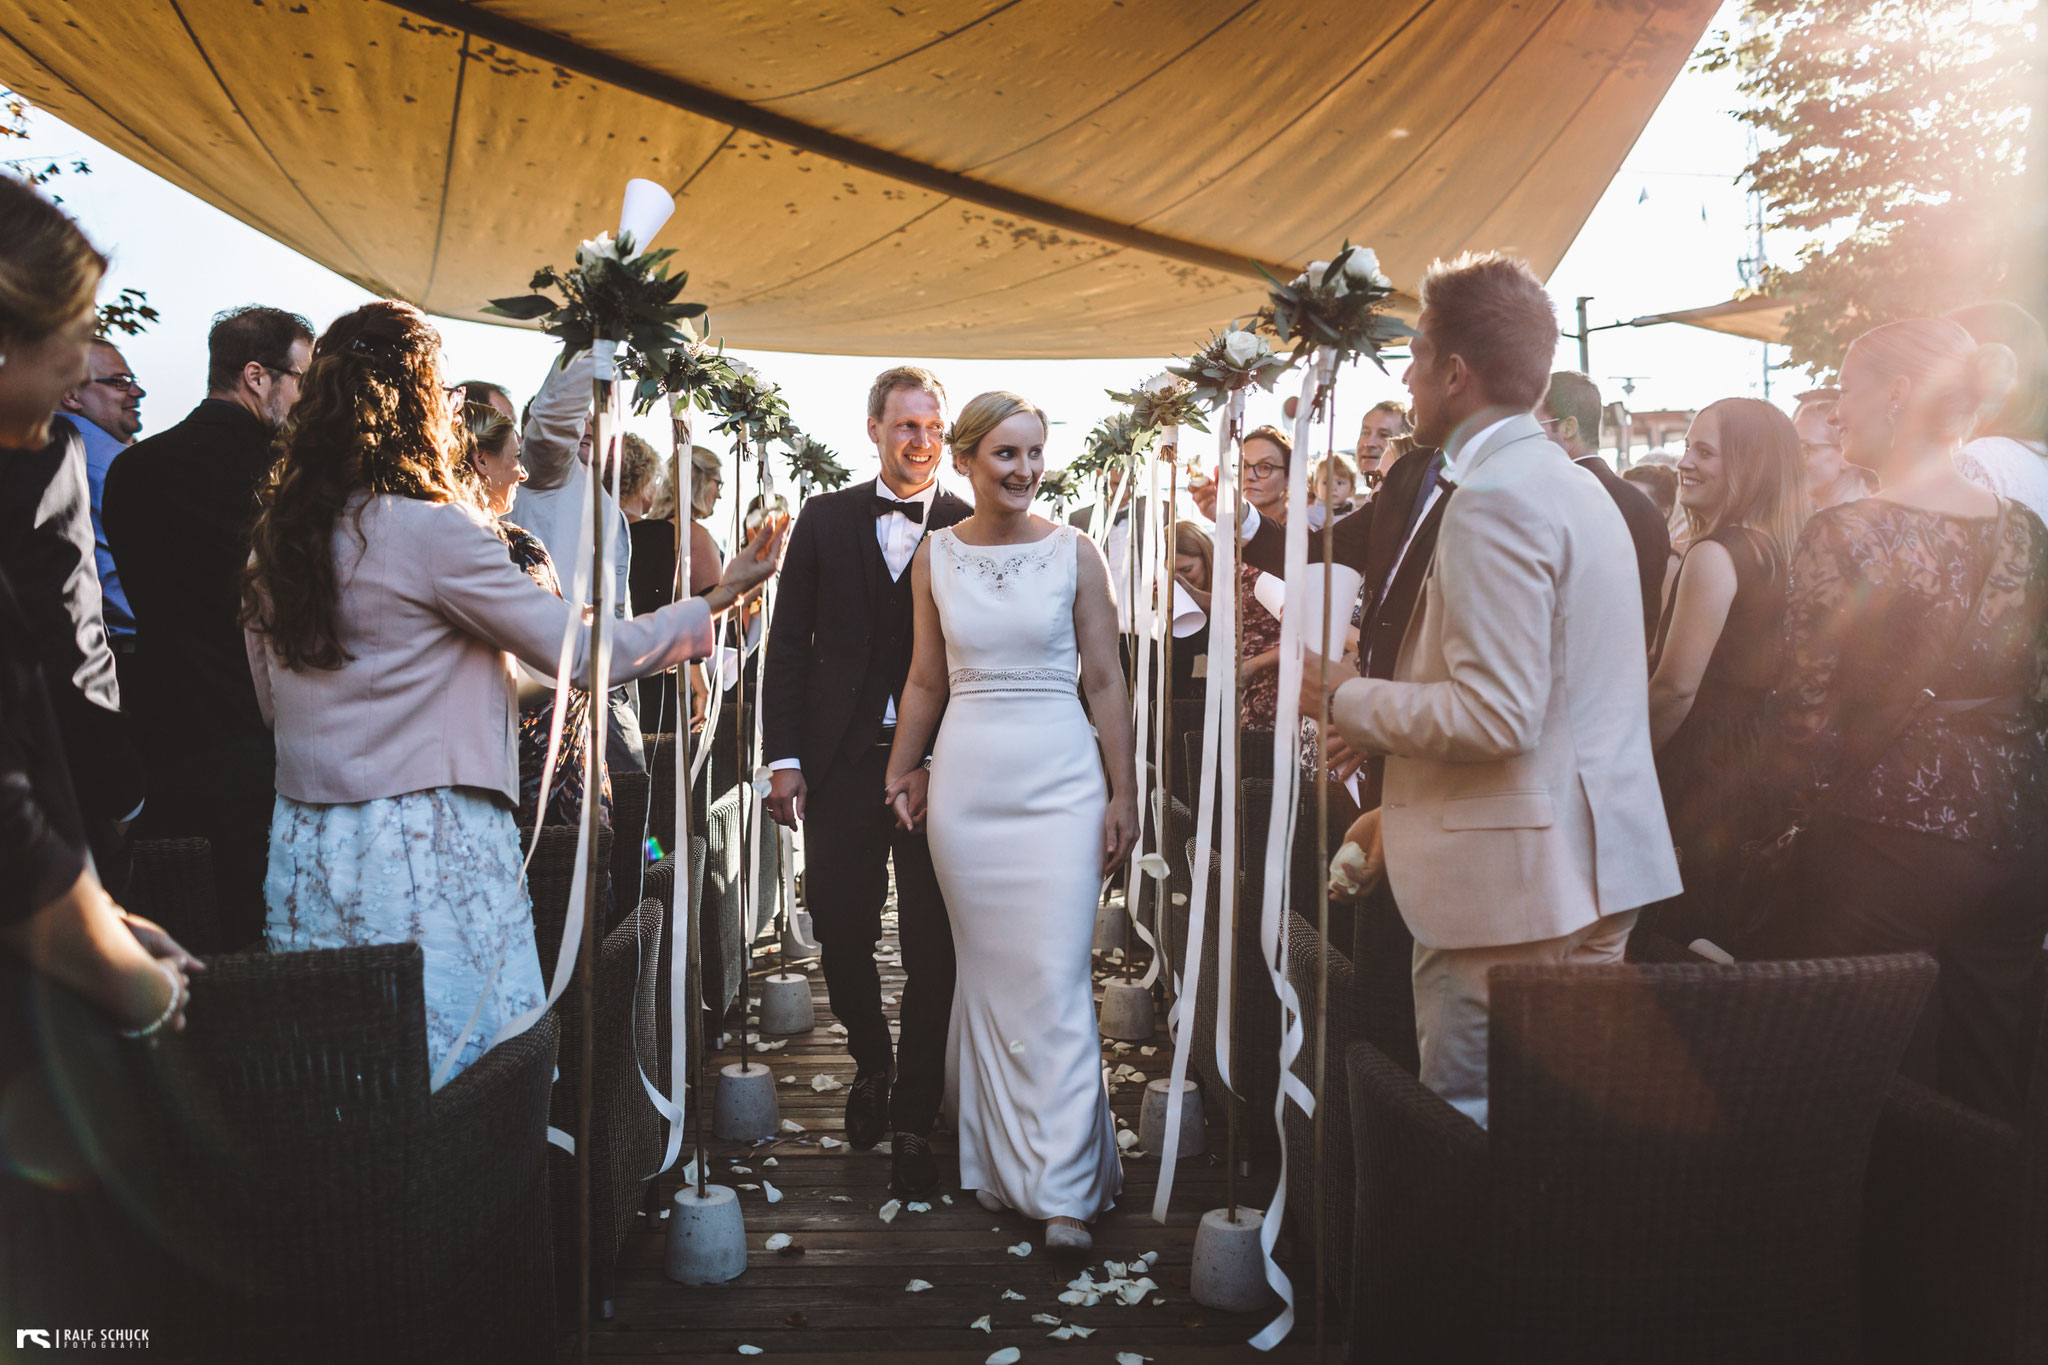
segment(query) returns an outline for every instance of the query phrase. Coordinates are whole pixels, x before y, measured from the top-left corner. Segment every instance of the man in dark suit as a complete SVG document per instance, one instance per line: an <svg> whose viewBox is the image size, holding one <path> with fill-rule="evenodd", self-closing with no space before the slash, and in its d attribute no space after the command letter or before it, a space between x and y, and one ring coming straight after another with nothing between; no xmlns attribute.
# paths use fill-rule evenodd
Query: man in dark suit
<svg viewBox="0 0 2048 1365"><path fill-rule="evenodd" d="M1549 439L1566 450L1575 463L1595 474L1623 515L1638 563L1645 624L1645 640L1654 646L1662 607L1662 588L1671 551L1670 527L1646 493L1620 477L1599 453L1603 405L1598 387L1583 373L1566 371L1553 373L1543 408L1536 413Z"/></svg>
<svg viewBox="0 0 2048 1365"><path fill-rule="evenodd" d="M768 811L777 822L806 832L805 886L833 1012L846 1027L857 1074L845 1108L848 1141L868 1149L892 1130L892 1186L907 1199L931 1198L941 1186L928 1138L941 1107L955 965L951 929L924 835L901 831L882 801L897 706L910 666L913 618L910 560L925 533L963 520L973 509L935 484L946 431L945 392L929 371L903 366L879 375L869 394L868 431L880 454L881 477L807 500L791 534L769 636L761 693L764 757L772 771ZM893 859L905 977L892 1091L892 1045L874 957Z"/></svg>
<svg viewBox="0 0 2048 1365"><path fill-rule="evenodd" d="M139 671L135 700L152 802L143 822L148 837L206 837L210 842L220 919L218 941L190 941L196 951L237 951L262 938L265 918L263 891L275 780L273 739L258 706L239 622L242 572L248 560L258 487L270 468L272 440L298 394L314 338L305 319L280 309L250 306L219 315L209 336L208 395L182 422L122 452L109 469L101 516L137 622Z"/></svg>

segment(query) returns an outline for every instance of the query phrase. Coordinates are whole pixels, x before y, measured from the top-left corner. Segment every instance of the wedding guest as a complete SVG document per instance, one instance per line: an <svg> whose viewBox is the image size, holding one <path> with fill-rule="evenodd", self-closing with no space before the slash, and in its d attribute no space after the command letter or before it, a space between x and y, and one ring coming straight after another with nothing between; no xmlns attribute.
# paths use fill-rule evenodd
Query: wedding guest
<svg viewBox="0 0 2048 1365"><path fill-rule="evenodd" d="M218 940L195 934L191 942L202 952L238 951L261 942L265 918L263 890L275 793L275 749L252 681L240 623L241 581L248 561L258 488L270 467L275 436L294 406L312 349L313 333L303 316L253 304L218 314L208 335L207 395L182 421L134 446L117 460L106 481L105 516L110 544L130 586L138 633L137 686L132 699L152 800L136 834L151 838L203 837L209 841L218 909Z"/></svg>
<svg viewBox="0 0 2048 1365"><path fill-rule="evenodd" d="M520 664L517 688L518 796L515 818L522 829L536 824L575 825L581 820L585 790L584 771L590 724L590 695L588 689L572 685L563 706L556 766L547 768L547 756L555 724L555 695L552 670L545 677ZM463 448L475 479L478 503L495 521L513 562L542 588L563 597L556 567L537 538L507 519L519 484L528 476L520 458L519 434L513 422L494 406L472 401L464 403L460 416L468 439ZM600 785L599 822L609 827L611 810L609 782ZM544 775L550 792L544 814L539 807L539 797Z"/></svg>
<svg viewBox="0 0 2048 1365"><path fill-rule="evenodd" d="M1643 491L1622 479L1599 452L1604 407L1599 389L1586 375L1571 370L1553 373L1539 418L1551 440L1565 451L1574 463L1594 474L1622 514L1634 547L1646 640L1654 636L1663 599L1663 585L1672 547L1666 514L1660 512Z"/></svg>
<svg viewBox="0 0 2048 1365"><path fill-rule="evenodd" d="M1662 463L1639 462L1622 473L1621 478L1641 489L1649 497L1668 527L1675 521L1684 523L1684 511L1678 504L1679 476L1676 466ZM1673 537L1660 588L1659 601L1668 606L1682 558L1680 547L1684 544L1683 534Z"/></svg>
<svg viewBox="0 0 2048 1365"><path fill-rule="evenodd" d="M146 395L115 343L101 336L90 347L88 378L62 399L62 416L78 431L84 443L91 518L95 535L95 562L101 586L103 616L125 705L131 701L136 643L134 621L103 527L102 500L108 468L133 442L142 425L138 403Z"/></svg>
<svg viewBox="0 0 2048 1365"><path fill-rule="evenodd" d="M674 501L665 461L648 442L629 432L621 442L627 456L621 477L621 505L628 518L631 558L629 567L630 609L635 615L655 610L673 600L678 557ZM638 713L648 733L667 733L677 729L675 675L666 672L641 679L638 684Z"/></svg>
<svg viewBox="0 0 2048 1365"><path fill-rule="evenodd" d="M1811 506L1817 510L1860 499L1868 494L1863 471L1845 462L1840 436L1829 420L1840 390L1830 387L1807 391L1797 396L1793 419L1799 438Z"/></svg>
<svg viewBox="0 0 2048 1365"><path fill-rule="evenodd" d="M2039 321L2016 304L1990 301L1954 310L1946 316L1962 325L1981 344L1997 343L2006 347L2015 358L2010 391L2002 403L1979 415L1970 439L1957 456L1957 467L1966 477L2004 498L2020 502L2044 520L2048 520L2048 391L2048 340Z"/></svg>
<svg viewBox="0 0 2048 1365"><path fill-rule="evenodd" d="M0 571L10 579L27 623L26 641L41 669L98 875L117 896L124 889L125 827L141 810L145 787L130 720L124 713L102 611L85 457L77 428L52 420L63 396L83 381L96 320L92 301L106 262L63 213L18 180L0 175L0 354L0 391L9 414L0 441Z"/></svg>
<svg viewBox="0 0 2048 1365"><path fill-rule="evenodd" d="M1411 424L1406 406L1397 400L1384 400L1368 410L1363 416L1355 453L1357 470L1364 487L1375 490L1399 457L1391 448L1393 444L1408 434Z"/></svg>
<svg viewBox="0 0 2048 1365"><path fill-rule="evenodd" d="M1248 561L1240 565L1239 602L1241 644L1240 665L1240 731L1254 735L1271 735L1276 724L1280 621L1257 600L1254 591L1263 571ZM1261 522L1283 531L1286 519L1288 473L1292 455L1292 441L1275 426L1261 426L1242 438L1240 467L1244 497Z"/></svg>
<svg viewBox="0 0 2048 1365"><path fill-rule="evenodd" d="M1355 496L1358 482L1356 472L1349 461L1341 455L1330 455L1315 465L1311 477L1309 523L1311 530L1320 530L1331 521L1340 520L1356 509Z"/></svg>
<svg viewBox="0 0 2048 1365"><path fill-rule="evenodd" d="M1649 688L1651 734L1668 823L1679 854L1684 887L1679 896L1645 911L1643 924L1682 944L1703 936L1730 950L1744 938L1738 883L1742 845L1770 836L1767 701L1780 676L1786 570L1805 517L1804 468L1796 429L1782 411L1761 399L1733 398L1710 404L1693 419L1682 458L1680 498L1691 530L1675 593L1659 624Z"/></svg>
<svg viewBox="0 0 2048 1365"><path fill-rule="evenodd" d="M249 664L277 742L277 797L266 885L269 945L275 952L414 940L424 949L427 1030L436 1086L477 1059L500 1031L545 1001L513 810L519 797L512 660L552 675L573 608L518 569L463 473L458 421L443 378L439 338L418 308L379 300L338 318L315 344L299 404L262 493L245 600ZM610 679L617 683L710 651L714 616L775 570L782 533L771 524L709 595L615 624ZM569 629L572 679L591 677L587 632Z"/></svg>
<svg viewBox="0 0 2048 1365"><path fill-rule="evenodd" d="M574 566L581 547L588 545L590 518L582 503L581 480L591 458L593 355L588 349L551 365L540 390L530 402L522 426L522 460L530 476L516 491L512 519L541 541L557 565ZM606 763L612 769L645 771L644 747L633 688L615 688L609 699ZM604 482L598 493L613 524L611 535L612 590L615 615L623 619L631 610L629 522ZM596 603L602 588L592 581L586 603ZM566 577L575 581L573 566Z"/></svg>
<svg viewBox="0 0 2048 1365"><path fill-rule="evenodd" d="M620 464L618 475L618 498L620 507L630 526L644 520L665 485L663 462L651 443L636 433L624 431L619 438ZM606 487L611 485L611 472L607 468L605 476Z"/></svg>
<svg viewBox="0 0 2048 1365"><path fill-rule="evenodd" d="M1412 972L1422 1081L1483 1126L1487 1114L1488 969L1510 963L1593 964L1619 961L1639 906L1676 894L1680 882L1658 793L1648 727L1646 655L1626 525L1598 483L1572 467L1531 412L1544 400L1558 330L1550 299L1524 261L1492 253L1432 264L1421 282L1421 313L1406 375L1418 441L1444 446L1452 483L1422 604L1389 679L1349 677L1312 654L1304 671L1303 709L1328 704L1342 743L1353 752L1387 754L1382 809L1363 814L1345 841L1359 851L1358 871L1383 866L1416 943Z"/></svg>
<svg viewBox="0 0 2048 1365"><path fill-rule="evenodd" d="M1211 594L1214 569L1214 546L1210 534L1193 521L1177 522L1175 543L1175 583L1200 615L1199 623L1183 623L1177 615L1173 623L1173 698L1178 699L1199 699L1205 694L1210 637Z"/></svg>
<svg viewBox="0 0 2048 1365"><path fill-rule="evenodd" d="M1791 568L1779 744L1807 820L1786 902L1764 944L1776 956L1830 956L1924 950L1940 961L1939 998L1908 1055L1907 1070L1994 1117L2016 1120L2022 1095L2022 1023L2048 916L2048 731L2042 726L2043 661L2048 658L2048 529L2024 504L2001 498L1958 473L1954 455L1981 409L2006 397L1996 381L2014 365L2009 349L1979 343L1956 321L1921 318L1876 327L1851 343L1831 419L1850 462L1879 472L1884 486L1875 496L1815 512L1798 542Z"/></svg>
<svg viewBox="0 0 2048 1365"><path fill-rule="evenodd" d="M944 1100L955 966L953 935L925 836L897 828L883 800L890 752L912 655L913 611L911 560L928 533L965 519L973 509L936 483L947 430L945 392L935 374L905 365L877 375L867 398L867 431L881 463L878 478L808 498L796 523L770 633L761 691L762 755L772 773L767 809L776 822L805 833L810 908L833 1012L844 1025L856 1070L844 1113L847 1139L857 1150L871 1148L892 1132L891 1186L906 1199L929 1199L941 1189L940 1167L929 1139ZM905 976L898 1043L891 1035L874 956L893 866Z"/></svg>
<svg viewBox="0 0 2048 1365"><path fill-rule="evenodd" d="M477 379L464 381L456 386L461 392L465 402L481 403L492 408L510 420L523 427L518 410L505 387L493 381Z"/></svg>
<svg viewBox="0 0 2048 1365"><path fill-rule="evenodd" d="M704 446L692 446L690 462L691 489L689 511L691 595L702 595L717 579L723 563L723 551L706 525L715 514L723 486L723 462L716 452ZM686 667L691 693L690 729L700 731L708 718L712 680L719 668L715 659ZM750 605L750 610L761 610L759 596Z"/></svg>

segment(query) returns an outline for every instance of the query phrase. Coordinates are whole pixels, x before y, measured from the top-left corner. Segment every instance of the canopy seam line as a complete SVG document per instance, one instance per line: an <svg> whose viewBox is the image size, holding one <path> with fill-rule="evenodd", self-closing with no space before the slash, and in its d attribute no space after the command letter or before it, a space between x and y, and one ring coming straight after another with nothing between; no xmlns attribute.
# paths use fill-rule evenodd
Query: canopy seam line
<svg viewBox="0 0 2048 1365"><path fill-rule="evenodd" d="M940 45L982 24L1022 2L1022 0L1006 0L995 8L952 31L943 33L925 43L896 55L862 70L829 80L809 88L762 97L749 103L759 105L815 93L866 76Z"/></svg>
<svg viewBox="0 0 2048 1365"><path fill-rule="evenodd" d="M876 175L1093 238L1241 276L1257 278L1257 264L1282 274L1291 268L1273 262L1255 262L1248 254L1184 239L1054 202L1029 192L980 180L808 124L598 50L460 0L383 0L387 6L463 30L666 105L743 129Z"/></svg>
<svg viewBox="0 0 2048 1365"><path fill-rule="evenodd" d="M1262 1L1248 0L1245 4L1196 40L1126 88L1112 95L1073 119L1029 141L986 160L964 168L963 173L970 174L1021 154L1049 139L1055 137L1096 116L1113 104L1130 96L1147 83L1182 61Z"/></svg>
<svg viewBox="0 0 2048 1365"><path fill-rule="evenodd" d="M1471 111L1513 65L1564 7L1568 0L1553 0L1551 7L1538 21L1531 25L1524 37L1456 113L1443 120L1436 133L1425 141L1406 164L1381 179L1379 188L1359 206L1356 212L1361 216L1387 194L1394 185L1413 172L1420 163L1429 157L1450 131Z"/></svg>
<svg viewBox="0 0 2048 1365"><path fill-rule="evenodd" d="M461 109L464 96L467 69L470 63L470 35L465 32L457 66L455 88L449 118L449 127L440 200L429 272L420 295L422 299L430 297L438 275L438 265L445 238L445 228Z"/></svg>
<svg viewBox="0 0 2048 1365"><path fill-rule="evenodd" d="M1422 0L1421 4L1385 38L1319 95L1258 144L1228 166L1203 180L1178 199L1162 206L1138 221L1138 225L1153 221L1179 207L1207 188L1221 182L1304 120L1339 91L1355 76L1378 58L1434 5L1435 0Z"/></svg>
<svg viewBox="0 0 2048 1365"><path fill-rule="evenodd" d="M377 274L351 241L344 237L326 215L312 200L298 180L287 170L282 161L258 131L223 78L184 12L178 0L168 0L168 4L235 115L241 120L252 138L307 207L340 245L354 257L367 276L377 279Z"/></svg>
<svg viewBox="0 0 2048 1365"><path fill-rule="evenodd" d="M671 193L672 198L681 198L690 186L731 143L738 130L737 126L729 126L726 132L712 150Z"/></svg>

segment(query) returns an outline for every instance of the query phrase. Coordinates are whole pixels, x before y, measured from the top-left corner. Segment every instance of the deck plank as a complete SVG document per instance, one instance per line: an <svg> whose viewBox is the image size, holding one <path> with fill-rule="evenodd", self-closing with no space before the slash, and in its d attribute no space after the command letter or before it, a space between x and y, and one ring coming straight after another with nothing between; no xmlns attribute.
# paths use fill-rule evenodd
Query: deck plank
<svg viewBox="0 0 2048 1365"><path fill-rule="evenodd" d="M640 1220L621 1251L612 1319L593 1323L591 1358L635 1360L640 1365L734 1359L741 1344L760 1347L762 1359L802 1365L875 1365L904 1360L980 1363L1003 1346L1019 1347L1024 1360L1111 1361L1119 1351L1133 1351L1166 1365L1210 1365L1247 1361L1306 1362L1314 1353L1292 1342L1264 1355L1245 1345L1279 1306L1253 1314L1218 1313L1192 1303L1187 1278L1200 1214L1226 1200L1222 1124L1211 1113L1210 1155L1183 1160L1168 1222L1153 1223L1149 1210L1159 1174L1157 1155L1125 1156L1123 1195L1094 1228L1096 1247L1087 1259L1054 1258L1042 1245L1042 1228L1015 1215L989 1215L956 1185L925 1214L905 1210L885 1224L878 1213L888 1199L889 1158L881 1151L825 1150L818 1138L843 1139L844 1091L814 1091L815 1075L850 1083L854 1065L834 1032L821 973L810 963L818 1026L760 1057L776 1072L780 1114L805 1128L756 1145L712 1141L709 1178L721 1184L772 1182L784 1197L771 1205L761 1190L740 1191L751 1255L747 1271L727 1285L691 1288L665 1279L663 1225ZM1150 1275L1160 1286L1144 1303L1127 1307L1105 1299L1092 1308L1062 1305L1057 1297L1084 1266L1102 1279L1104 1260L1130 1260L1149 1250L1159 1254ZM1162 1026L1152 1057L1103 1045L1106 1063L1128 1062L1152 1079L1169 1074L1172 1058ZM902 983L891 914L881 959L885 1005L893 1022ZM1112 1113L1135 1128L1145 1086L1124 1082L1111 1095ZM1086 1339L1054 1340L1035 1312L1095 1330ZM1273 1187L1272 1171L1239 1182L1239 1197L1262 1206ZM949 1178L957 1178L951 1134L933 1139ZM708 1072L738 1059L737 1037L729 1033ZM792 1249L772 1254L762 1244L777 1231L791 1234ZM658 1179L665 1199L678 1188L680 1165ZM749 980L751 996L772 965L763 957ZM574 1330L562 1337L563 1359L574 1359ZM1030 1241L1032 1254L1018 1258L1007 1247ZM905 1292L913 1278L930 1282L930 1291ZM1005 1288L1026 1296L1022 1302L1002 1298ZM970 1327L987 1314L992 1331Z"/></svg>

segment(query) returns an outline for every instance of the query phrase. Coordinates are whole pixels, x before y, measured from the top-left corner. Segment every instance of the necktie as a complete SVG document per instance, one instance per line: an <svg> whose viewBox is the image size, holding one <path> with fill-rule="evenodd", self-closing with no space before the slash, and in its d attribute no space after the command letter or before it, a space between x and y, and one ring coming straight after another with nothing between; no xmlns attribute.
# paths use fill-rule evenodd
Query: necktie
<svg viewBox="0 0 2048 1365"><path fill-rule="evenodd" d="M924 520L924 506L921 502L901 501L886 497L878 493L874 497L874 514L877 518L894 513L901 514L913 522L921 525Z"/></svg>

